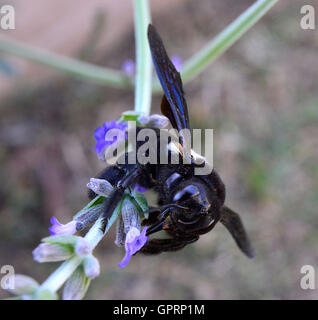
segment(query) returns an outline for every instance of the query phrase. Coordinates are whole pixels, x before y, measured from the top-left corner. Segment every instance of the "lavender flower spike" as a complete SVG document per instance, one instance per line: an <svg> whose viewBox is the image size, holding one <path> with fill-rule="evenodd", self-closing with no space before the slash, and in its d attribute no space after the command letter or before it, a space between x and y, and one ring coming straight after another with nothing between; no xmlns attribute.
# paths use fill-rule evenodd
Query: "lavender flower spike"
<svg viewBox="0 0 318 320"><path fill-rule="evenodd" d="M129 262L132 256L133 255L138 251L147 243L148 239L146 235L147 227L144 227L144 228L140 234L140 232L137 228L133 227L132 226L126 236L125 245L126 254L122 261L117 265L121 268L122 268L126 266Z"/></svg>
<svg viewBox="0 0 318 320"><path fill-rule="evenodd" d="M74 220L64 225L59 222L56 217L52 217L50 221L52 224L52 225L49 229L50 232L52 236L57 235L70 235L74 234L77 230L76 231L76 226L77 222Z"/></svg>

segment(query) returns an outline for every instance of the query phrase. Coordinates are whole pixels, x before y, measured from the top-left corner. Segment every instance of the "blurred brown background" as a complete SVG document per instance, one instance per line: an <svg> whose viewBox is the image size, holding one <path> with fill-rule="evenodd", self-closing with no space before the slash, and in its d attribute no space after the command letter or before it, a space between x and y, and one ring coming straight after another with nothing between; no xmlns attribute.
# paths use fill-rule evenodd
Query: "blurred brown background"
<svg viewBox="0 0 318 320"><path fill-rule="evenodd" d="M93 281L87 295L92 299L318 299L318 290L302 290L299 285L301 265L312 264L318 272L318 220L317 216L318 198L318 95L317 91L318 73L317 63L318 31L301 30L300 25L300 7L305 4L318 5L316 1L289 0L280 2L223 56L185 87L193 128L214 128L214 164L227 186L227 204L240 212L257 252L254 260L248 260L239 251L222 225L217 225L214 230L180 252L163 254L153 257L137 255L124 270L117 267L124 254L124 250L114 246L114 231L110 232L94 252L101 262L101 275ZM49 219L53 215L66 222L87 203L86 182L104 166L98 160L94 151L93 131L104 121L118 119L122 111L133 109L133 93L92 84L87 81L75 79L48 68L0 53L0 188L0 265L12 264L17 273L27 274L42 282L59 264L38 264L32 260L32 251L44 236L48 236ZM99 0L41 0L25 1L10 1L16 8L16 31L0 31L1 35L55 52L113 68L120 68L125 59L134 58L133 14L131 1ZM186 60L251 4L252 0L150 0L153 22L161 34L170 55L179 55ZM159 96L153 99L153 112L159 112ZM7 293L0 289L0 298L7 297Z"/></svg>

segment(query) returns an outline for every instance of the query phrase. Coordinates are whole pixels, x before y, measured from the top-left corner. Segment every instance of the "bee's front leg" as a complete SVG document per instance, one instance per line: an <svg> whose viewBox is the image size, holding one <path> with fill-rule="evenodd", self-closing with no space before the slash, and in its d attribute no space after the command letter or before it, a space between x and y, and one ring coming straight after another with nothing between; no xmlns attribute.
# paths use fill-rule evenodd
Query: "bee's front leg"
<svg viewBox="0 0 318 320"><path fill-rule="evenodd" d="M148 219L144 219L142 223L143 226L153 226L148 230L147 235L148 235L161 230L164 226L164 222L166 217L167 217L169 212L174 208L188 209L186 208L174 203L170 203L172 204L168 204L158 207L150 207L148 211L149 215Z"/></svg>

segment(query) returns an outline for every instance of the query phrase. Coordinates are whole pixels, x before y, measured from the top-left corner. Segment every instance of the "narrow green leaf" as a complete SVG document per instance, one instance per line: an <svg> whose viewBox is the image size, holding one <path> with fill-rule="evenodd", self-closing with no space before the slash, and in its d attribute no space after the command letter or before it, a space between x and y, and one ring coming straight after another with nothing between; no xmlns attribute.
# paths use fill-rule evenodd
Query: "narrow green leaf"
<svg viewBox="0 0 318 320"><path fill-rule="evenodd" d="M147 220L149 216L149 212L145 212L149 210L148 202L147 201L143 194L134 189L134 190L132 193L132 197L135 202L136 202L137 206L137 208L139 208L140 213L144 213L144 216Z"/></svg>
<svg viewBox="0 0 318 320"><path fill-rule="evenodd" d="M79 60L56 54L10 39L2 37L0 39L0 52L6 53L40 63L65 72L72 75L92 81L99 84L107 85L118 88L127 88L125 89L133 88L133 81L122 72L117 70L114 70L96 65L85 62Z"/></svg>
<svg viewBox="0 0 318 320"><path fill-rule="evenodd" d="M63 246L70 248L74 248L74 247L76 243L81 237L72 235L55 235L57 236L53 236L47 237L42 239L42 241L47 243L60 245Z"/></svg>

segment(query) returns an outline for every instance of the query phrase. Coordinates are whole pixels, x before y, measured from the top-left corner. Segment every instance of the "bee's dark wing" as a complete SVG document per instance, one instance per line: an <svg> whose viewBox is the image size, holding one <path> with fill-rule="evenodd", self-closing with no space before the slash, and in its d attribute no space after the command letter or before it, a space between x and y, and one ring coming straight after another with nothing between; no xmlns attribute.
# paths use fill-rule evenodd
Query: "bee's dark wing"
<svg viewBox="0 0 318 320"><path fill-rule="evenodd" d="M162 40L154 27L150 24L148 27L148 39L155 69L162 87L165 94L162 101L161 110L164 115L168 117L173 127L179 131L183 129L190 129L188 111L183 89L182 81L180 75L169 58L164 47Z"/></svg>
<svg viewBox="0 0 318 320"><path fill-rule="evenodd" d="M238 214L229 208L225 206L222 209L221 214L221 218L220 220L222 224L226 227L231 234L238 246L242 251L245 254L250 258L254 258L254 251L250 241L245 230L242 222Z"/></svg>

